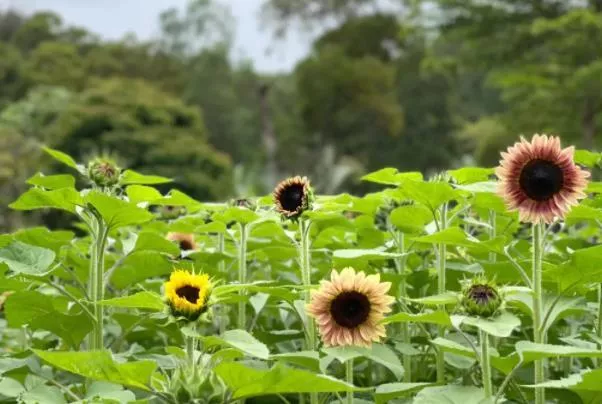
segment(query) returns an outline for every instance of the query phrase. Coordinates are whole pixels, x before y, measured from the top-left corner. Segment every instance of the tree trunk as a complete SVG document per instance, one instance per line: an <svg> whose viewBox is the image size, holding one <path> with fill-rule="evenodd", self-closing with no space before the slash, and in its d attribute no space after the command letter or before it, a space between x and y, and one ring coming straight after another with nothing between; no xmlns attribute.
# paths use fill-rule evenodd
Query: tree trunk
<svg viewBox="0 0 602 404"><path fill-rule="evenodd" d="M274 131L272 119L269 106L269 97L268 99L269 88L266 84L260 86L259 91L260 105L260 109L262 124L262 141L265 153L266 163L264 173L264 184L268 190L273 188L276 184L277 178L277 165L276 161L277 145L277 140Z"/></svg>

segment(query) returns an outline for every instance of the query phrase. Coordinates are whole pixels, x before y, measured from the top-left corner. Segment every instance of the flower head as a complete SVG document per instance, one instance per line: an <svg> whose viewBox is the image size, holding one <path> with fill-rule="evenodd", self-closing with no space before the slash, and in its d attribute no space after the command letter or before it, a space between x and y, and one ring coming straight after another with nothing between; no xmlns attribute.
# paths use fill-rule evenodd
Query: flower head
<svg viewBox="0 0 602 404"><path fill-rule="evenodd" d="M308 314L315 318L323 341L326 346L368 346L386 336L384 325L379 322L384 318L384 314L391 311L390 306L395 300L386 293L392 285L388 282L380 282L379 274L366 276L363 271L356 273L353 268L345 268L339 274L336 270L332 271L330 281L322 280L318 290L312 291L311 301L306 308Z"/></svg>
<svg viewBox="0 0 602 404"><path fill-rule="evenodd" d="M111 187L117 185L121 173L121 169L114 160L107 157L99 157L90 161L88 165L88 176L94 184L100 187Z"/></svg>
<svg viewBox="0 0 602 404"><path fill-rule="evenodd" d="M169 281L165 283L165 296L172 313L176 317L183 317L190 321L195 321L203 313L207 310L207 305L212 289L212 284L207 274L196 274L183 270L177 270L171 273Z"/></svg>
<svg viewBox="0 0 602 404"><path fill-rule="evenodd" d="M237 198L239 199L234 199L230 200L229 204L232 206L250 209L250 210L254 210L256 209L256 205L254 201L248 198Z"/></svg>
<svg viewBox="0 0 602 404"><path fill-rule="evenodd" d="M477 278L471 281L470 281L464 286L461 301L462 307L465 312L470 315L486 318L491 317L498 313L502 306L503 300L494 282L488 281L482 278Z"/></svg>
<svg viewBox="0 0 602 404"><path fill-rule="evenodd" d="M185 214L186 213L186 209L184 207L180 206L168 205L164 205L166 206L162 206L159 210L159 215L161 218L166 220L175 219Z"/></svg>
<svg viewBox="0 0 602 404"><path fill-rule="evenodd" d="M501 153L502 159L496 173L500 180L498 191L505 201L510 210L519 210L520 221L535 223L551 223L555 217L563 217L578 201L586 196L584 192L590 174L577 166L573 161L574 147L561 148L560 139L556 137L544 135L534 135L530 142L522 138L505 152Z"/></svg>
<svg viewBox="0 0 602 404"><path fill-rule="evenodd" d="M305 211L311 209L313 202L313 191L311 187L310 182L306 177L301 177L297 176L284 180L278 184L273 193L274 203L278 212L282 214L284 218L296 219Z"/></svg>
<svg viewBox="0 0 602 404"><path fill-rule="evenodd" d="M167 240L175 242L179 245L181 251L190 251L196 249L195 239L193 234L189 233L171 232L167 234Z"/></svg>

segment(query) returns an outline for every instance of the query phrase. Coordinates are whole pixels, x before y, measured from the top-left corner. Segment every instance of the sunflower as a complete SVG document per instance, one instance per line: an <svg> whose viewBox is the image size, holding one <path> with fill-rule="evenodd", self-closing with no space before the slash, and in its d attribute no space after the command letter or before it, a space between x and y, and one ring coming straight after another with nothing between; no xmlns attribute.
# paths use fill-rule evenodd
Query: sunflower
<svg viewBox="0 0 602 404"><path fill-rule="evenodd" d="M530 142L522 138L505 152L501 153L502 159L496 173L500 180L498 192L504 198L509 209L519 211L520 221L535 223L551 223L555 217L563 217L579 200L586 197L584 191L590 174L577 166L573 161L574 147L562 148L558 137L535 134Z"/></svg>
<svg viewBox="0 0 602 404"><path fill-rule="evenodd" d="M285 180L278 184L273 193L274 203L278 212L287 218L295 219L305 211L310 209L313 202L313 192L309 180L305 177L296 176Z"/></svg>
<svg viewBox="0 0 602 404"><path fill-rule="evenodd" d="M461 301L462 307L465 312L470 315L486 318L496 315L502 307L503 300L494 282L488 281L482 278L477 278L471 281L470 281L464 286Z"/></svg>
<svg viewBox="0 0 602 404"><path fill-rule="evenodd" d="M114 160L108 157L97 157L89 162L88 167L88 176L93 183L100 187L111 187L118 184L121 173L121 169Z"/></svg>
<svg viewBox="0 0 602 404"><path fill-rule="evenodd" d="M195 321L203 313L207 310L207 305L212 288L212 284L207 274L194 274L184 270L175 270L171 275L169 281L165 283L165 296L172 313L176 317L184 317L190 321Z"/></svg>
<svg viewBox="0 0 602 404"><path fill-rule="evenodd" d="M167 234L167 239L170 241L178 242L177 243L182 251L188 251L196 249L195 239L193 234L188 233L171 232Z"/></svg>
<svg viewBox="0 0 602 404"><path fill-rule="evenodd" d="M384 314L391 311L390 305L394 302L394 298L386 294L391 286L391 282L380 282L379 274L366 276L363 271L356 273L353 268L345 268L339 274L336 270L332 271L330 281L322 280L318 290L312 291L311 301L306 308L309 315L315 318L323 341L326 346L370 346L372 342L379 341L381 337L385 337L385 327L379 322L384 318Z"/></svg>

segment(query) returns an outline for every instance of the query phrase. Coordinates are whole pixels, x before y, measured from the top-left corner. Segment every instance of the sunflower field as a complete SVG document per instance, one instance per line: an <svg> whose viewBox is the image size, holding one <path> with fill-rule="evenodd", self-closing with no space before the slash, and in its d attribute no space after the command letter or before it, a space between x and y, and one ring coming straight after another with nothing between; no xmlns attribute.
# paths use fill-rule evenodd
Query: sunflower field
<svg viewBox="0 0 602 404"><path fill-rule="evenodd" d="M170 179L122 168L109 158L100 157L81 163L59 150L45 149L65 169L60 173L39 173L28 179L29 189L10 205L11 209L59 215L63 229L26 228L0 236L0 403L281 403L285 404L370 403L460 404L517 403L602 403L602 247L599 243L602 220L602 183L593 180L592 171L599 168L602 154L562 146L558 138L537 134L502 151L498 168L464 167L426 178L421 173L385 168L362 177L374 191L363 196L314 194L309 177L284 178L271 195L207 204L169 186Z"/></svg>

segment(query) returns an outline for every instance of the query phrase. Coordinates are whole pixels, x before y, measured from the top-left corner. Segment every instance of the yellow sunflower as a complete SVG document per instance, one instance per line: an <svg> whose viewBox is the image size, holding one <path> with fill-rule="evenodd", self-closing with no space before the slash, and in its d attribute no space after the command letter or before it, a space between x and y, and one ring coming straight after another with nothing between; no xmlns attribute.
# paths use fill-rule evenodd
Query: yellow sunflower
<svg viewBox="0 0 602 404"><path fill-rule="evenodd" d="M170 307L173 315L177 317L184 317L191 321L195 321L203 313L207 310L207 305L212 289L212 284L207 274L196 274L183 270L176 270L171 275L169 281L165 283L165 296Z"/></svg>

